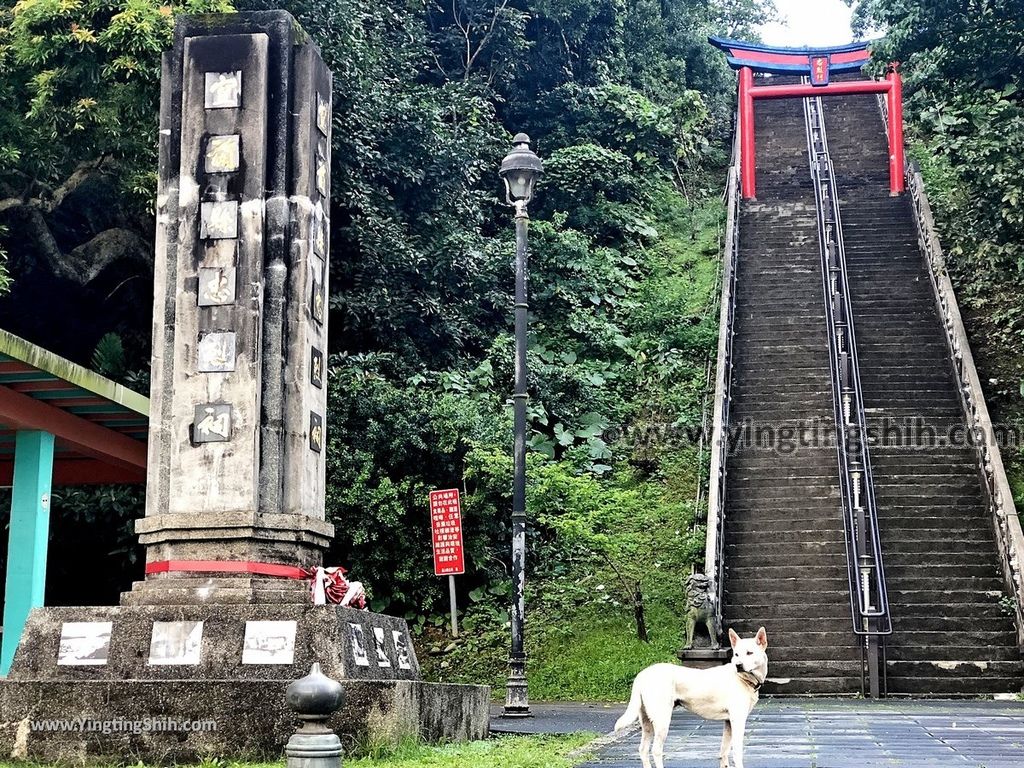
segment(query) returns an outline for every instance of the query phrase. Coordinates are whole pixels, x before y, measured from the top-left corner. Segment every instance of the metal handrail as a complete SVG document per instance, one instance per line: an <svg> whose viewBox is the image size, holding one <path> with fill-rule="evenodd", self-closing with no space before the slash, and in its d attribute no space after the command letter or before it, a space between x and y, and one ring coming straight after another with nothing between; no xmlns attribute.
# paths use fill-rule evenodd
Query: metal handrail
<svg viewBox="0 0 1024 768"><path fill-rule="evenodd" d="M829 342L834 414L837 430L837 449L843 505L853 630L858 636L875 637L889 635L892 630L881 548L855 331L847 273L841 214L822 113L821 98L804 100L810 168L814 181L818 221L826 320Z"/></svg>
<svg viewBox="0 0 1024 768"><path fill-rule="evenodd" d="M739 246L739 144L737 132L733 148L732 164L729 169L725 194L726 206L726 231L724 240L722 289L720 303L719 342L715 377L715 393L710 462L707 531L704 572L711 580L710 591L714 598L715 625L721 632L724 591L724 540L726 467L728 448L727 434L731 401L732 351L734 332L735 306L736 265Z"/></svg>

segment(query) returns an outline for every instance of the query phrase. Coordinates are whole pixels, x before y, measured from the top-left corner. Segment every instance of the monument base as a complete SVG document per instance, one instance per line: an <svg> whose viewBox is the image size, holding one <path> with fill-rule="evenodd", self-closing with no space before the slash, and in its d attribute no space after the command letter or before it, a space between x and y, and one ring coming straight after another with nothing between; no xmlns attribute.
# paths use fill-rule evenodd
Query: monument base
<svg viewBox="0 0 1024 768"><path fill-rule="evenodd" d="M677 651L676 655L686 666L699 669L704 669L724 664L729 661L732 651L728 648L713 649L709 648L695 648L693 649L681 649Z"/></svg>
<svg viewBox="0 0 1024 768"><path fill-rule="evenodd" d="M164 605L189 605L209 601L221 604L284 604L299 605L310 602L310 583L306 580L274 578L255 575L207 576L184 577L177 575L167 575L148 578L142 581L134 582L131 590L121 593L120 602L121 606Z"/></svg>
<svg viewBox="0 0 1024 768"><path fill-rule="evenodd" d="M8 678L0 682L0 761L9 758L46 762L120 761L187 762L211 758L279 759L297 721L283 699L286 686L319 662L324 673L344 683L346 702L327 722L349 748L362 743L391 743L410 736L433 742L484 738L488 732L489 687L423 683L406 623L399 618L334 606L218 604L35 609L29 617Z"/></svg>

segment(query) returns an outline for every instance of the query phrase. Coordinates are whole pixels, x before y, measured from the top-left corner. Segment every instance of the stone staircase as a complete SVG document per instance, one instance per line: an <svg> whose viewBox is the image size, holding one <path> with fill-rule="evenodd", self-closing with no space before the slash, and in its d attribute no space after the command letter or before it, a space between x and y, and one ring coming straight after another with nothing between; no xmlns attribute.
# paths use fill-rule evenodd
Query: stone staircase
<svg viewBox="0 0 1024 768"><path fill-rule="evenodd" d="M787 685L767 685L764 691L791 694L852 694L860 691L860 650L852 631L836 453L831 441L794 447L800 430L834 428L814 197L808 167L802 102L790 100L758 103L756 114L758 200L741 204L730 430L736 442L727 458L724 624L747 636L763 624L768 628L771 677L793 678ZM756 438L765 431L776 436L763 442Z"/></svg>
<svg viewBox="0 0 1024 768"><path fill-rule="evenodd" d="M926 264L919 249L909 198L888 196L887 143L877 101L868 95L823 99L826 129L839 190L848 269L869 430L877 430L871 449L878 513L894 631L887 643L889 693L953 696L1020 691L1024 673L1012 619L998 604L1004 592L990 515L984 502L973 447L936 444L957 430L964 435L966 424ZM901 436L881 431L888 425L898 427ZM911 435L910 423L921 431Z"/></svg>

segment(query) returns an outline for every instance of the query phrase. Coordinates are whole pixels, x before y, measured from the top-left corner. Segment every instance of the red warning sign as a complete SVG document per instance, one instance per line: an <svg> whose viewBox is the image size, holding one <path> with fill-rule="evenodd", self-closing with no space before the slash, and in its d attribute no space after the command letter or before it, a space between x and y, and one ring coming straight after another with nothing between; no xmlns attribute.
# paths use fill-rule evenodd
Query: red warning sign
<svg viewBox="0 0 1024 768"><path fill-rule="evenodd" d="M435 575L439 576L465 574L465 565L461 519L460 497L458 489L432 490L429 495L430 499L431 524Z"/></svg>

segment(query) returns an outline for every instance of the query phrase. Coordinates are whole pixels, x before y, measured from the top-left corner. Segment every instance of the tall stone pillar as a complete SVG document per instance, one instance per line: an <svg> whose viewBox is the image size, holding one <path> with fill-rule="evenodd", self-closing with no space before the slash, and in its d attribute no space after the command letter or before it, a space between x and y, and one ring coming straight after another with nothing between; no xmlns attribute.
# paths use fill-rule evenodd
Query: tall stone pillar
<svg viewBox="0 0 1024 768"><path fill-rule="evenodd" d="M127 754L153 762L194 762L210 754L239 759L279 755L294 727L284 696L287 685L318 663L326 675L345 682L347 706L331 715L327 725L350 741L387 741L409 736L426 740L482 738L489 728L489 688L423 682L414 644L405 619L332 604L313 605L308 567L318 565L334 530L325 520L326 311L331 107L331 77L312 44L287 12L179 18L173 49L164 57L147 509L136 528L147 551L146 578L122 595L120 606L44 607L31 610L8 676L0 682L0 753L47 763L119 760ZM32 721L104 724L103 729L32 730ZM359 573L372 587L377 575Z"/></svg>
<svg viewBox="0 0 1024 768"><path fill-rule="evenodd" d="M147 510L136 529L147 551L146 578L121 598L124 604L214 602L305 602L308 589L297 568L319 565L334 528L324 520L324 475L331 100L331 76L315 47L286 12L268 12L224 17L185 17L178 22L173 49L165 54L161 105L157 241Z"/></svg>

